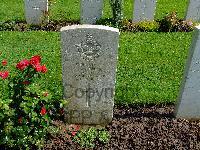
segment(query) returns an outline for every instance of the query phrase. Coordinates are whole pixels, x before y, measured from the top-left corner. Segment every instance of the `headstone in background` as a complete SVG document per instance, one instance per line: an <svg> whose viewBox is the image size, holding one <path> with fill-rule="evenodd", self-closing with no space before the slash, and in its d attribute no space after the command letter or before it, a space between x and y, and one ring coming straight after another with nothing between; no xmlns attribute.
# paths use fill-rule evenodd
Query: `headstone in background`
<svg viewBox="0 0 200 150"><path fill-rule="evenodd" d="M119 29L98 25L75 25L61 28L62 54L62 72L64 91L64 98L69 100L69 104L66 110L67 114L65 114L66 120L69 123L75 124L96 125L105 125L112 121L113 113L115 84L118 49Z"/></svg>
<svg viewBox="0 0 200 150"><path fill-rule="evenodd" d="M133 22L138 22L143 21L147 20L145 21L150 21L154 20L154 16L156 8L156 1L158 0L134 0L134 4L133 17Z"/></svg>
<svg viewBox="0 0 200 150"><path fill-rule="evenodd" d="M200 119L200 26L197 26L194 32L193 39L188 58L186 66L182 84L179 97L178 99L178 103L176 111L176 115L178 118L193 119Z"/></svg>
<svg viewBox="0 0 200 150"><path fill-rule="evenodd" d="M47 23L49 18L48 17L48 0L27 0L23 1L25 2L25 13L26 21L29 25L30 24L38 25L42 23Z"/></svg>
<svg viewBox="0 0 200 150"><path fill-rule="evenodd" d="M103 0L81 0L81 24L95 24L97 20L101 18L103 10Z"/></svg>
<svg viewBox="0 0 200 150"><path fill-rule="evenodd" d="M189 0L189 4L187 10L186 16L185 19L187 20L200 21L200 0Z"/></svg>

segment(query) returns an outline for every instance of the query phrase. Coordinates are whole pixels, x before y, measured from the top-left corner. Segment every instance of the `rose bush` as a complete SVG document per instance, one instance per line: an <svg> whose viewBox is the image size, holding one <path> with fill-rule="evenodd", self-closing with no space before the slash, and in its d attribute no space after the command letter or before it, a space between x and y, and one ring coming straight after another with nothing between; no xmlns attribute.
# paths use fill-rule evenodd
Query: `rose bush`
<svg viewBox="0 0 200 150"><path fill-rule="evenodd" d="M28 59L22 60L15 65L17 72L10 75L9 71L6 70L7 60L2 60L2 64L0 68L0 82L1 86L0 109L0 145L5 145L9 147L19 148L24 149L28 149L34 147L41 148L44 144L45 139L48 133L48 129L51 125L53 115L63 109L63 108L67 101L61 100L53 100L51 93L47 90L41 89L39 84L36 81L41 78L41 75L48 72L47 66L41 63L41 56L36 55ZM59 106L59 108L55 108L55 106Z"/></svg>

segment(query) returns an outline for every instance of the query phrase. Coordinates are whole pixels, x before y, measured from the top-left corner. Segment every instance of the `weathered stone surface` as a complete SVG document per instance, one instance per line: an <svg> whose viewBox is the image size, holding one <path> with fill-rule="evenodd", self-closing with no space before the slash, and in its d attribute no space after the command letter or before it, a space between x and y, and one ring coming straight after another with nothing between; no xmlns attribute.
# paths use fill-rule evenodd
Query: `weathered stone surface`
<svg viewBox="0 0 200 150"><path fill-rule="evenodd" d="M32 24L39 25L39 24L48 22L48 0L27 0L23 1L25 2L25 13L26 21L28 24Z"/></svg>
<svg viewBox="0 0 200 150"><path fill-rule="evenodd" d="M113 115L115 80L116 73L117 55L119 32L119 30L114 28L98 25L75 25L61 28L62 54L62 69L64 92L64 98L69 100L69 104L67 108L66 107L67 113L65 116L68 123L72 123L94 125L104 125L109 123L112 119Z"/></svg>
<svg viewBox="0 0 200 150"><path fill-rule="evenodd" d="M81 0L81 24L95 24L97 20L101 18L103 10L103 0Z"/></svg>
<svg viewBox="0 0 200 150"><path fill-rule="evenodd" d="M145 21L145 20L150 21L154 20L154 16L156 8L156 1L158 0L134 0L134 5L133 16L133 20L134 22Z"/></svg>
<svg viewBox="0 0 200 150"><path fill-rule="evenodd" d="M187 10L186 16L185 19L189 20L200 21L200 0L189 0L189 4Z"/></svg>
<svg viewBox="0 0 200 150"><path fill-rule="evenodd" d="M185 72L181 88L178 100L178 103L176 111L176 115L178 118L193 119L200 119L200 26L197 26L194 32L193 39L188 58L185 70Z"/></svg>

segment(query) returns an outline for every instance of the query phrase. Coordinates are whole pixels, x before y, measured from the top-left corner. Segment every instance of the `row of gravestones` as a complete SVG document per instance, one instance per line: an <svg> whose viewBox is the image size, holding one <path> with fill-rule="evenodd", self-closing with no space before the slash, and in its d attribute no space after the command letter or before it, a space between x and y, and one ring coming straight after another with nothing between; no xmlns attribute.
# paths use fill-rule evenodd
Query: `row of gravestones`
<svg viewBox="0 0 200 150"><path fill-rule="evenodd" d="M48 0L25 0L25 6L26 20L28 24L40 24L43 22L48 22L49 18L48 17ZM81 0L81 23L84 24L95 24L96 21L101 18L102 14L103 6L103 0ZM133 21L136 22L146 20L153 20L156 7L156 4L157 0L134 0L134 14ZM200 0L189 0L189 3L186 16L185 19L191 19L195 21L200 21Z"/></svg>
<svg viewBox="0 0 200 150"><path fill-rule="evenodd" d="M67 107L65 116L68 123L91 125L106 125L111 121L113 116L114 96L115 87L116 69L118 50L119 31L118 29L100 25L74 25L61 28L62 54L62 72L64 92L64 99L68 99L69 103ZM189 119L200 119L200 47L200 26L197 26L194 33L190 51L180 92L176 113L177 117Z"/></svg>
<svg viewBox="0 0 200 150"><path fill-rule="evenodd" d="M116 71L118 42L119 38L119 30L114 28L104 26L92 25L78 25L74 26L63 27L61 30L62 50L62 72L64 92L64 98L70 101L67 107L65 116L68 123L86 124L95 125L106 125L112 120L113 114L115 83ZM179 104L176 113L178 117L190 119L200 119L200 100L198 99L200 96L200 32L200 26L198 26L195 31L189 57L179 98ZM36 3L36 0L26 1L26 7L33 10L31 11L27 11L30 17L35 11L39 13L42 9L47 11L47 1L40 0L40 4ZM95 6L102 6L101 1L97 1L100 5L95 5L91 12L96 11ZM135 0L135 7L139 1ZM93 6L88 4L83 7ZM150 8L145 2L146 8ZM90 1L81 1L86 3ZM192 8L197 5L191 5ZM148 13L143 13L144 15L148 15ZM155 4L152 0L151 4ZM37 14L34 18L37 18Z"/></svg>

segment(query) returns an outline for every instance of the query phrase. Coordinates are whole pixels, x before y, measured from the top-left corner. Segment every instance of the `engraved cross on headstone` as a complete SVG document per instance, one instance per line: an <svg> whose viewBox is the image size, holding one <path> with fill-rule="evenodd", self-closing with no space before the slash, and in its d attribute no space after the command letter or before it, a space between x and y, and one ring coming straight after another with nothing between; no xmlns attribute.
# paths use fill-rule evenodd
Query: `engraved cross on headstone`
<svg viewBox="0 0 200 150"><path fill-rule="evenodd" d="M92 98L95 94L95 92L92 88L90 84L94 80L95 72L97 69L97 67L95 65L95 59L99 57L101 50L101 46L96 40L93 36L92 34L87 34L86 37L85 41L83 41L79 44L76 44L77 49L81 56L85 61L86 64L88 64L83 66L88 67L85 69L83 69L87 71L86 79L87 77L88 86L85 91L86 95L86 107L91 107L91 96Z"/></svg>
<svg viewBox="0 0 200 150"><path fill-rule="evenodd" d="M39 10L41 8L37 6L33 6L32 9L37 10Z"/></svg>

